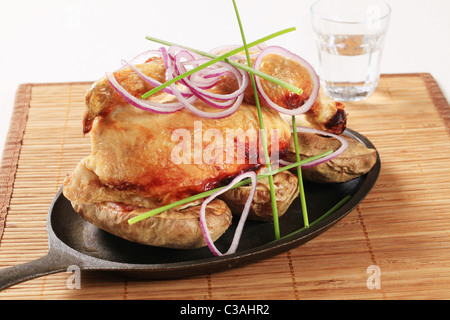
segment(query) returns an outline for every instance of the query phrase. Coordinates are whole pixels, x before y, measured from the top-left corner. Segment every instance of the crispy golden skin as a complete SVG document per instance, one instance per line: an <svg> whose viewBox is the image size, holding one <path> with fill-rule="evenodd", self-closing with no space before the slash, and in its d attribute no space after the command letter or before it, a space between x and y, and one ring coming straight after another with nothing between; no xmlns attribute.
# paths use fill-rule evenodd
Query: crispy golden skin
<svg viewBox="0 0 450 320"><path fill-rule="evenodd" d="M87 133L91 130L94 119L99 115L105 114L118 106L126 104L125 100L123 100L117 92L109 83L106 77L102 77L92 85L85 98L86 108L83 121L83 132ZM116 79L128 92L137 97L154 88L143 80L130 68L125 68L113 74ZM165 74L166 70L162 58L154 58L148 60L146 63L138 65L138 68L145 74L161 82L165 82Z"/></svg>
<svg viewBox="0 0 450 320"><path fill-rule="evenodd" d="M186 109L172 114L156 114L140 110L128 105L116 108L104 116L99 117L94 123L90 133L92 150L90 157L86 162L86 167L97 175L102 184L114 189L127 192L132 191L134 195L153 199L156 203L165 204L219 186L240 173L257 168L261 161L249 161L248 146L257 144L259 137L259 124L256 107L243 103L236 112L230 116L222 119L201 119ZM269 108L264 108L262 112L266 129L269 137L274 134L276 144L271 143L272 139L268 139L268 148L272 157L285 155L289 145L290 129L287 123L282 120L278 113ZM227 136L232 138L238 129L246 133L247 142L245 146L244 159L240 158L237 139L227 140ZM223 139L216 140L216 136ZM214 137L208 135L212 133Z"/></svg>

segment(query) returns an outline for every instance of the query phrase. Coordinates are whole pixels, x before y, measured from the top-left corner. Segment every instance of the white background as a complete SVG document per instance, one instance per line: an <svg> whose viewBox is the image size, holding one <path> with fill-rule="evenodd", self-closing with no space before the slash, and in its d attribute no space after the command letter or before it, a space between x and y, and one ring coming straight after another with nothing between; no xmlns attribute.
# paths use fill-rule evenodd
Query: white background
<svg viewBox="0 0 450 320"><path fill-rule="evenodd" d="M118 67L122 58L131 58L142 52L160 46L145 39L146 34L207 51L212 48L226 44L241 44L241 38L231 0L145 0L110 1L104 0L20 0L10 1L0 0L0 153L2 152L18 85L22 83L93 81ZM429 72L435 77L448 100L450 92L450 0L386 0L392 7L391 22L382 59L381 73ZM312 33L309 9L314 0L236 0L248 42L285 28L295 26L298 30L270 41L269 44L284 46L316 65L316 48Z"/></svg>

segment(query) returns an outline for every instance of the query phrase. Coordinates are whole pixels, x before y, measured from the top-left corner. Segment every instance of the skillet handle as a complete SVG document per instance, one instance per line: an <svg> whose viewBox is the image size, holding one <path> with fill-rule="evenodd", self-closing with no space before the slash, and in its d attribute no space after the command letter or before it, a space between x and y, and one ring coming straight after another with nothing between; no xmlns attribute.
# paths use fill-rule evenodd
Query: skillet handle
<svg viewBox="0 0 450 320"><path fill-rule="evenodd" d="M42 276L67 270L69 264L63 262L59 255L52 251L48 251L47 255L32 261L22 264L10 267L0 269L0 291L16 284Z"/></svg>

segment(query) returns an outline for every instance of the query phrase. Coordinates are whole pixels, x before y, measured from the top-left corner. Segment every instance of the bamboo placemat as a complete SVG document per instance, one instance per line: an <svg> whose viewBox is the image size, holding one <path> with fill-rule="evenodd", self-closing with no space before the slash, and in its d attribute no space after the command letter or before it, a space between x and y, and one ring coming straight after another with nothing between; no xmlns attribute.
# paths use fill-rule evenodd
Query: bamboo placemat
<svg viewBox="0 0 450 320"><path fill-rule="evenodd" d="M263 261L227 271L183 279L152 281L135 279L108 272L81 271L81 289L69 289L66 284L71 273L58 273L24 282L0 292L0 299L450 299L450 201L447 191L450 180L450 107L431 74L396 74L382 76L376 92L366 101L346 104L349 115L348 126L369 138L378 149L382 162L382 169L377 183L370 194L358 207L335 226L307 244ZM67 173L73 169L80 159L89 153L89 138L82 135L81 120L84 107L84 95L91 82L49 84L24 84L19 87L3 157L0 178L0 268L24 263L44 256L47 252L46 218L49 205ZM369 289L367 285L373 264L380 270L380 288Z"/></svg>

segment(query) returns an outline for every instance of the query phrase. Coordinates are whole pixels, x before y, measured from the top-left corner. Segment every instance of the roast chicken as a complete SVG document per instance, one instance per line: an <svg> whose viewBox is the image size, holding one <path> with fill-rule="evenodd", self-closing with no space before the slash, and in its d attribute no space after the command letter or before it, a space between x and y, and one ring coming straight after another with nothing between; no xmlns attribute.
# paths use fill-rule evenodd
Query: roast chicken
<svg viewBox="0 0 450 320"><path fill-rule="evenodd" d="M131 105L120 96L104 76L94 83L86 94L86 110L83 117L82 130L84 134L90 134L91 153L79 162L74 171L68 174L64 182L63 193L71 202L75 210L87 219L100 226L104 225L107 231L136 242L156 237L154 233L148 236L125 236L140 233L130 229L125 219L132 213L146 211L226 184L239 174L248 171L255 171L265 165L260 137L258 114L252 90L246 90L245 99L233 115L219 119L200 118L186 109L167 114L159 114L141 110ZM262 70L304 89L301 96L288 93L274 86L264 84L268 94L281 105L291 109L298 107L306 101L311 91L311 80L300 67L285 62L283 58L271 55L265 58ZM270 162L287 156L291 135L290 126L277 111L263 104L260 110L266 131ZM319 98L315 105L305 116L311 126L323 128L333 132L341 132L345 127L345 113L341 105L333 103L322 103ZM123 68L113 74L121 86L131 94L138 97L153 88L129 68ZM161 58L153 58L136 66L146 74L159 81L164 83L166 70ZM179 248L201 246L199 233L200 227L191 228L196 235L188 235L182 238L197 237L191 244L178 239L158 240L155 245ZM225 75L211 91L227 93L235 89L233 80ZM221 221L217 237L223 233L231 222L228 208ZM161 92L149 98L162 102L174 100L173 96ZM195 103L197 108L210 112L218 111L198 99ZM170 217L175 219L181 218L183 207L177 213L172 212ZM236 129L245 133L243 142L237 138ZM211 148L215 143L225 145L225 138L227 143L225 148ZM221 200L215 199L215 208L223 207ZM217 209L209 216L218 217ZM256 144L257 156L252 153ZM113 215L118 221L109 221ZM234 135L228 136L231 131Z"/></svg>

